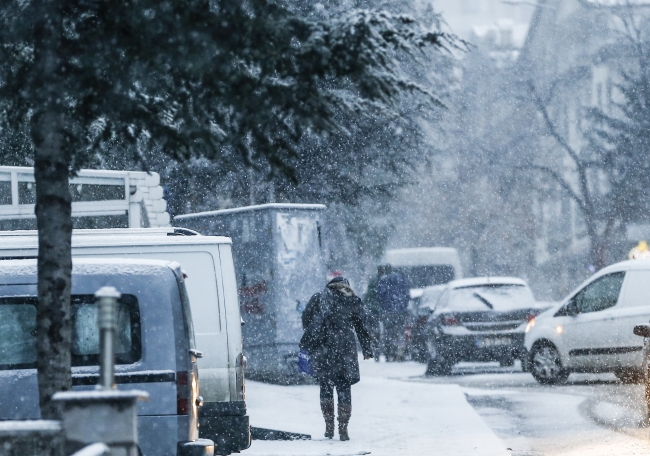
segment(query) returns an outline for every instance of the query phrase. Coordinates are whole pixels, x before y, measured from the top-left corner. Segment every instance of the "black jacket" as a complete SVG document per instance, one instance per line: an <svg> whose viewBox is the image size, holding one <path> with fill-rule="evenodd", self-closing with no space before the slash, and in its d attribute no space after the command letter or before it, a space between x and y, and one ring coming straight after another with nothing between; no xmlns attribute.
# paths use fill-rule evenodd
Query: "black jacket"
<svg viewBox="0 0 650 456"><path fill-rule="evenodd" d="M312 297L306 307L302 315L303 328L305 332L301 340L300 347L308 351L310 355L315 377L319 380L329 380L337 384L353 384L359 382L360 378L355 336L355 330L365 356L372 356L371 337L363 324L364 318L364 312L361 300L355 295L351 288L340 283L333 283Z"/></svg>

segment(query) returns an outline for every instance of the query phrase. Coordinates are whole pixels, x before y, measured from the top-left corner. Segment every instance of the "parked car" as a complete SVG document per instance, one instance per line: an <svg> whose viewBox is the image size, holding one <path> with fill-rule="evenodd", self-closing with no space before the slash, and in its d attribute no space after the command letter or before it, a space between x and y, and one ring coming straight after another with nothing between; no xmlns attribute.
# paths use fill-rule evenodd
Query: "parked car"
<svg viewBox="0 0 650 456"><path fill-rule="evenodd" d="M151 260L97 259L73 259L71 310L72 338L71 356L73 390L92 390L97 383L99 376L99 331L94 293L104 285L114 286L123 294L118 304L115 344L116 356L116 382L120 388L143 390L149 393L150 400L137 404L139 446L143 456L159 456L194 455L199 445L203 450L202 454L212 454L213 441L198 438L198 409L200 405L198 370L196 360L202 354L196 350L189 301L182 272L178 263ZM36 331L37 275L36 260L2 260L0 264L0 391L0 420L31 420L40 418L36 364Z"/></svg>
<svg viewBox="0 0 650 456"><path fill-rule="evenodd" d="M193 231L180 228L158 228L136 229L123 229L74 230L72 237L72 254L74 258L94 257L117 258L153 259L175 261L181 264L187 276L185 281L194 319L197 349L204 352L205 356L198 361L204 405L200 410L201 435L216 442L216 454L228 454L246 449L250 446L250 424L245 402L244 369L246 361L242 351L241 320L232 252L232 243L229 238L217 236L202 236ZM36 258L38 245L36 231L0 231L0 258Z"/></svg>
<svg viewBox="0 0 650 456"><path fill-rule="evenodd" d="M410 343L407 348L411 359L418 362L427 363L429 359L427 345L427 323L429 318L436 308L440 297L445 289L445 285L437 285L420 289L411 290L411 300L409 308L411 315Z"/></svg>
<svg viewBox="0 0 650 456"><path fill-rule="evenodd" d="M642 369L644 360L642 339L633 334L635 326L646 323L650 318L650 296L647 291L650 281L650 260L635 260L618 263L603 269L588 279L558 305L532 320L526 328L525 345L527 352L528 368L538 382L548 384L564 382L571 372L613 372L624 382L637 382L643 379Z"/></svg>
<svg viewBox="0 0 650 456"><path fill-rule="evenodd" d="M512 366L516 358L522 357L523 353L524 332L527 323L542 311L525 281L517 278L503 277L483 277L452 281L448 283L427 323L428 375L448 375L454 364L463 361L497 361L503 366Z"/></svg>

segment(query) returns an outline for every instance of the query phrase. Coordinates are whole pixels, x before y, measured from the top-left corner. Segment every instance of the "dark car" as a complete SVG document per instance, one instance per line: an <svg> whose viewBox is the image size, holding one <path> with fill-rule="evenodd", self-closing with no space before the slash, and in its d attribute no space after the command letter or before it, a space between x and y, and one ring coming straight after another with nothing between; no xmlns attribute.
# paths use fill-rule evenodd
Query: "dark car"
<svg viewBox="0 0 650 456"><path fill-rule="evenodd" d="M411 360L423 363L429 362L429 356L427 347L428 333L427 331L429 318L436 309L439 298L446 288L446 285L437 285L419 289L411 290L410 319L409 325L410 332L409 343L407 347Z"/></svg>
<svg viewBox="0 0 650 456"><path fill-rule="evenodd" d="M526 324L544 309L535 300L532 292L525 281L516 278L500 277L485 277L452 281L447 284L427 322L427 327L428 375L448 375L455 364L462 361L477 362L497 361L503 366L512 366L517 358L524 356L524 333Z"/></svg>

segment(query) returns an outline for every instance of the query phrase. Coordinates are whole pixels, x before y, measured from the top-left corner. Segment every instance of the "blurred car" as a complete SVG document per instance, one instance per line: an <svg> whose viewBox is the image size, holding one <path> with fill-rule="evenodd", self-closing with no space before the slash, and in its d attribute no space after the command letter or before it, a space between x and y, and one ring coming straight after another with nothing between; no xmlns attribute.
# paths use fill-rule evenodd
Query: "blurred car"
<svg viewBox="0 0 650 456"><path fill-rule="evenodd" d="M448 375L454 364L463 361L497 361L503 366L512 366L516 358L521 358L524 353L524 331L528 322L545 309L536 302L532 292L526 282L518 278L504 277L484 277L451 281L447 284L427 322L427 337L428 375Z"/></svg>
<svg viewBox="0 0 650 456"><path fill-rule="evenodd" d="M650 281L650 260L635 260L618 263L603 269L591 277L559 304L532 320L526 328L525 345L527 352L527 367L538 382L545 384L561 383L566 380L571 372L612 372L624 382L642 382L644 357L642 340L634 334L635 326L647 323L650 318L650 296L648 292Z"/></svg>
<svg viewBox="0 0 650 456"><path fill-rule="evenodd" d="M408 349L411 360L426 363L429 359L427 345L427 323L429 318L436 308L439 299L447 285L436 285L420 289L415 289L411 290L411 299L410 310L411 314L410 333L410 342Z"/></svg>

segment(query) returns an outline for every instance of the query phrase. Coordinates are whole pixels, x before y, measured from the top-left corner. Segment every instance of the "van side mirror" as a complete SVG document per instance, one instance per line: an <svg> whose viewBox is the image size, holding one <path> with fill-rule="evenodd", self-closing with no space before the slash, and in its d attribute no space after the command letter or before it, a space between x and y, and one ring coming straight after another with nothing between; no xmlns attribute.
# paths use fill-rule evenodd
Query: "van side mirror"
<svg viewBox="0 0 650 456"><path fill-rule="evenodd" d="M633 332L635 335L640 336L646 338L650 338L650 326L646 325L638 325L634 327Z"/></svg>
<svg viewBox="0 0 650 456"><path fill-rule="evenodd" d="M578 308L576 302L573 300L571 300L555 314L556 317L563 316L571 316L573 317L579 314Z"/></svg>
<svg viewBox="0 0 650 456"><path fill-rule="evenodd" d="M579 311L575 301L571 301L567 306L567 315L570 316L577 316L579 313Z"/></svg>

